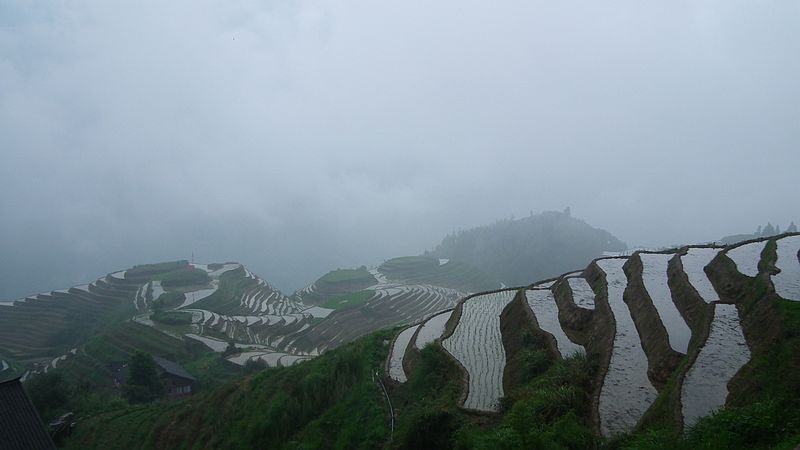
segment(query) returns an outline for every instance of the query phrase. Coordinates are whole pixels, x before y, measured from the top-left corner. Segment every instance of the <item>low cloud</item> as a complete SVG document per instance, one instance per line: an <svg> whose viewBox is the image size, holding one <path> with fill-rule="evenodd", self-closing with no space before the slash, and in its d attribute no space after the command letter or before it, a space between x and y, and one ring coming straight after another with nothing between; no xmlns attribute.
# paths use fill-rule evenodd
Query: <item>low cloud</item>
<svg viewBox="0 0 800 450"><path fill-rule="evenodd" d="M4 299L92 279L103 273L137 263L190 257L193 251L201 260L237 260L289 292L332 268L379 263L385 258L429 249L447 232L533 211L571 207L574 214L630 243L656 245L708 240L754 228L758 223L798 221L796 204L800 105L800 32L795 23L800 6L788 1L759 7L744 1L593 4L570 2L316 2L142 2L126 5L89 1L61 2L0 2L0 209L0 296Z"/></svg>

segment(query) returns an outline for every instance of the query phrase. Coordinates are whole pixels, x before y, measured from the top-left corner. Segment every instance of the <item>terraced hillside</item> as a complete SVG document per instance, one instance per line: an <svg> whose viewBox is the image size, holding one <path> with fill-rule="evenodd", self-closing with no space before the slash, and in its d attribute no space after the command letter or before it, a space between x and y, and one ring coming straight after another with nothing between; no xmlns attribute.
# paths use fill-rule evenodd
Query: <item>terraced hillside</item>
<svg viewBox="0 0 800 450"><path fill-rule="evenodd" d="M506 362L502 342L502 335L500 329L500 315L503 310L514 297L514 291L502 291L469 298L459 304L450 320L457 320L457 324L449 336L443 336L442 345L460 364L467 373L468 387L463 404L466 409L487 410L495 409L503 393L503 372Z"/></svg>
<svg viewBox="0 0 800 450"><path fill-rule="evenodd" d="M395 341L387 365L387 376L393 383L404 383L419 361L420 349L415 343L426 329L424 343L440 346L461 367L464 379L460 407L491 414L500 410L505 391L515 388L512 363L528 344L540 348L556 359L585 354L598 365L585 419L598 434L609 437L653 423L664 423L676 429L695 425L698 420L727 405L741 404L771 387L760 385L754 369L773 348L777 338L798 330L785 330L787 313L800 303L800 235L793 233L723 247L691 246L660 252L636 252L629 256L594 259L582 272L573 272L517 290L494 291L461 299L443 328L441 314L404 330Z"/></svg>
<svg viewBox="0 0 800 450"><path fill-rule="evenodd" d="M169 289L165 295L157 280L151 280L140 287L134 299L138 313L133 320L181 340L197 343L214 352L225 352L231 343L236 349L227 359L231 363L244 366L247 362L260 360L272 367L291 365L312 357L311 352L293 352L285 350L287 338L307 329L313 321L326 317L331 310L318 307L309 307L296 297L288 297L238 263L219 264L194 264L192 269L204 271L209 281L204 285ZM154 313L156 304L173 295L180 296L165 311Z"/></svg>
<svg viewBox="0 0 800 450"><path fill-rule="evenodd" d="M343 295L355 292L374 285L378 281L374 275L364 267L356 269L339 269L329 272L307 287L296 292L294 296L308 304L314 304L318 305L323 304Z"/></svg>
<svg viewBox="0 0 800 450"><path fill-rule="evenodd" d="M13 301L0 303L0 359L7 361L15 361L15 366L21 367L39 365L45 366L53 357L65 354L117 317L131 313L133 307L131 301L139 286L121 281L111 275L88 284L31 296Z"/></svg>
<svg viewBox="0 0 800 450"><path fill-rule="evenodd" d="M234 364L244 365L248 360L260 359L272 366L293 364L308 358L308 354L289 354L276 348L283 336L308 328L311 319L325 316L328 311L308 307L284 295L237 263L213 264L189 264L185 261L143 265L110 274L89 284L0 304L0 378L22 375L23 379L58 368L70 378L90 380L99 386L112 384L110 365L125 361L136 350L169 357L188 364L208 353L225 351L232 340L237 348L227 359Z"/></svg>
<svg viewBox="0 0 800 450"><path fill-rule="evenodd" d="M724 247L698 246L596 259L584 269L520 288L500 289L463 296L449 308L407 321L407 325L383 330L328 351L303 364L266 371L182 401L157 403L146 408L126 406L81 420L67 448L106 448L118 442L125 447L158 448L318 448L532 448L603 449L644 448L708 449L793 448L800 442L800 410L796 394L800 389L800 300L792 273L799 273L798 233ZM334 310L304 333L348 312L363 309L373 298ZM227 344L204 333L191 338L211 348ZM376 268L371 273L384 289L395 284ZM255 343L237 356L244 360L260 352ZM376 376L382 361L386 377ZM279 363L287 356L272 356L271 360ZM711 411L724 407L722 411L709 418Z"/></svg>
<svg viewBox="0 0 800 450"><path fill-rule="evenodd" d="M238 263L210 264L193 264L183 261L144 265L111 274L88 285L1 305L9 314L0 315L7 325L0 332L0 367L6 372L4 376L44 373L60 365L69 369L78 377L94 369L94 379L109 381L108 364L125 360L136 349L174 358L190 364L192 357L203 357L196 352L176 351L188 346L218 353L225 352L230 363L243 366L251 361L261 361L272 367L290 365L307 360L325 351L387 326L416 322L450 308L468 293L448 286L477 287L492 286L485 275L467 265L425 259L401 258L384 265L393 278L389 280L383 268L332 271L305 289L288 297ZM93 351L89 339L98 336L125 336L130 345ZM432 261L436 268L427 278L423 273ZM160 345L148 345L157 335ZM122 341L111 337L109 343Z"/></svg>
<svg viewBox="0 0 800 450"><path fill-rule="evenodd" d="M390 326L415 323L453 307L459 299L466 297L474 289L498 288L498 284L477 269L466 264L424 257L404 257L393 259L368 272L375 282L366 288L338 291L336 296L323 296L319 293L331 291L318 287L323 283L317 282L294 294L300 302L311 296L323 300L322 307L336 308L323 320L287 339L286 350L296 352L317 353L351 341L368 333Z"/></svg>
<svg viewBox="0 0 800 450"><path fill-rule="evenodd" d="M480 270L466 263L448 259L441 259L422 256L415 256L411 257L403 257L390 259L381 265L377 270L391 281L401 281L409 283L436 285L471 292L486 291L497 287L499 283Z"/></svg>

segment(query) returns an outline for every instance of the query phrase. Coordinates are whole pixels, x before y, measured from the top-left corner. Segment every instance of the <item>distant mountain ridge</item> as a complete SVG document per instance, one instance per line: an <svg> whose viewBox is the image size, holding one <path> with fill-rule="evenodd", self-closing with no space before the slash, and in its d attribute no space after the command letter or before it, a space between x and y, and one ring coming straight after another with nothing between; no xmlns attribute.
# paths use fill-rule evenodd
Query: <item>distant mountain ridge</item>
<svg viewBox="0 0 800 450"><path fill-rule="evenodd" d="M607 231L592 227L584 221L571 216L569 207L563 212L549 211L523 218L498 221L494 224L457 232L449 235L428 255L439 258L447 258L472 264L496 279L510 286L524 285L533 280L549 278L582 266L608 251L615 252L626 250L628 246Z"/></svg>
<svg viewBox="0 0 800 450"><path fill-rule="evenodd" d="M773 236L781 234L781 229L779 225L774 226L769 222L764 226L759 225L757 230L753 233L745 233L726 236L720 239L720 243L727 245L742 241L756 239ZM788 233L793 233L798 231L797 225L792 221L785 231Z"/></svg>

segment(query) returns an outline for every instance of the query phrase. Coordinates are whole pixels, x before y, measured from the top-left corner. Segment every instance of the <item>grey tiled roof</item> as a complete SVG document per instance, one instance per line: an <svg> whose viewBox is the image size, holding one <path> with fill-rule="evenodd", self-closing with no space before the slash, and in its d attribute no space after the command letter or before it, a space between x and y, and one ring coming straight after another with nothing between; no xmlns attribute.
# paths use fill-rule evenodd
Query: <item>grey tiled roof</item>
<svg viewBox="0 0 800 450"><path fill-rule="evenodd" d="M153 358L156 364L167 373L183 378L196 381L195 377L190 374L181 366L177 363L160 357L154 356Z"/></svg>
<svg viewBox="0 0 800 450"><path fill-rule="evenodd" d="M47 432L41 419L22 386L18 378L0 383L0 449L7 450L36 450L45 449L52 450L56 448Z"/></svg>

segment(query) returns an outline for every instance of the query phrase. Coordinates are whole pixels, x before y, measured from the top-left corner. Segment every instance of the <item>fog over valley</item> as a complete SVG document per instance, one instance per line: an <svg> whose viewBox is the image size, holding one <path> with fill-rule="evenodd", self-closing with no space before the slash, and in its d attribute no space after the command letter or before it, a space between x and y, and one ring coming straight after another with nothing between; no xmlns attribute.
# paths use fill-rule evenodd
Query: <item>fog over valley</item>
<svg viewBox="0 0 800 450"><path fill-rule="evenodd" d="M783 228L800 218L797 206L800 124L800 4L793 2L754 3L737 1L646 3L524 2L312 1L290 2L147 1L124 4L80 0L69 2L0 2L0 300L71 286L138 264L192 258L202 262L237 261L288 294L336 268L378 265L386 259L429 251L453 231L570 207L573 215L631 245L656 246L713 241L727 235L750 232L769 221Z"/></svg>

